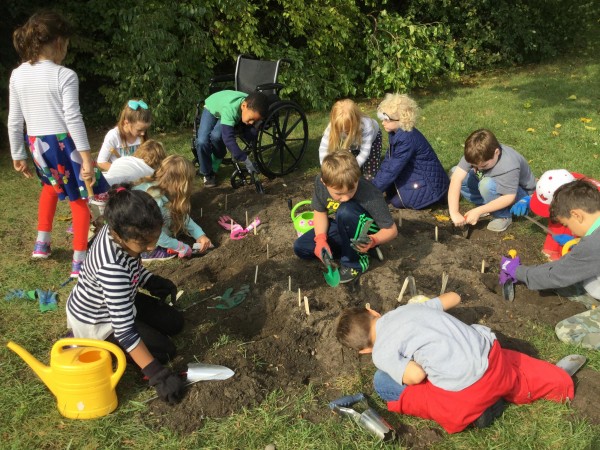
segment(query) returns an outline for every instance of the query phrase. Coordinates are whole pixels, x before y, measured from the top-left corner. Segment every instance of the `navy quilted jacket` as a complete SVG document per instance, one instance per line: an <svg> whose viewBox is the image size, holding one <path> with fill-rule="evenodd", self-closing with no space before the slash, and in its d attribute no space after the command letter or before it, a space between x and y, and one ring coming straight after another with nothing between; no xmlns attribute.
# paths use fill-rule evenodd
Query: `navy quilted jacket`
<svg viewBox="0 0 600 450"><path fill-rule="evenodd" d="M389 134L390 149L385 156L373 183L379 190L387 194L387 198L396 208L422 209L442 199L447 193L449 185L449 178L430 144L418 129L414 128L409 132L400 129Z"/></svg>

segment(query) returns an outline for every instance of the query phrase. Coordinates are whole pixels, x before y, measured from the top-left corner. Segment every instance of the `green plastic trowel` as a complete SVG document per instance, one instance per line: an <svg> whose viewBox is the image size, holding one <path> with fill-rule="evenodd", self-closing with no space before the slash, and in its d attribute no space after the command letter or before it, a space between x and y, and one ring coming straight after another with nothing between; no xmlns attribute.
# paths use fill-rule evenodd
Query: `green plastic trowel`
<svg viewBox="0 0 600 450"><path fill-rule="evenodd" d="M331 256L327 250L323 248L322 255L322 260L327 270L324 274L325 281L329 286L334 287L338 286L340 283L340 277L339 270L336 264L332 261Z"/></svg>

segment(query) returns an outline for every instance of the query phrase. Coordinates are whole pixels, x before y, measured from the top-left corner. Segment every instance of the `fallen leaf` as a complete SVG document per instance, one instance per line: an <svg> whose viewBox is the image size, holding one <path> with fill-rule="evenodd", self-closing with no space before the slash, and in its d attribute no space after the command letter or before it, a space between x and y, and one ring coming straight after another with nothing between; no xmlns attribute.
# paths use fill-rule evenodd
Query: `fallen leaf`
<svg viewBox="0 0 600 450"><path fill-rule="evenodd" d="M525 131L533 133L534 131L535 133L535 129L533 128L529 128Z"/></svg>
<svg viewBox="0 0 600 450"><path fill-rule="evenodd" d="M515 236L511 234L506 234L502 239L503 241L510 240L515 240Z"/></svg>
<svg viewBox="0 0 600 450"><path fill-rule="evenodd" d="M450 221L450 217L442 214L438 215L434 215L435 219L440 222L446 222Z"/></svg>
<svg viewBox="0 0 600 450"><path fill-rule="evenodd" d="M595 131L596 129L596 127L586 126L588 125L584 126L585 129L591 131Z"/></svg>
<svg viewBox="0 0 600 450"><path fill-rule="evenodd" d="M523 106L526 110L527 109L531 108L532 104L529 102L525 102L524 104L523 102Z"/></svg>
<svg viewBox="0 0 600 450"><path fill-rule="evenodd" d="M584 123L588 123L592 122L592 119L591 118L581 117L579 120Z"/></svg>
<svg viewBox="0 0 600 450"><path fill-rule="evenodd" d="M594 159L598 159L599 157L599 155L598 154L594 154L593 157Z"/></svg>
<svg viewBox="0 0 600 450"><path fill-rule="evenodd" d="M561 128L562 125L559 123L558 123L554 125L554 128L558 129Z"/></svg>
<svg viewBox="0 0 600 450"><path fill-rule="evenodd" d="M557 137L555 136L559 136L560 133L558 131L554 130L551 133L551 135Z"/></svg>
<svg viewBox="0 0 600 450"><path fill-rule="evenodd" d="M576 100L577 98L577 96L576 95L572 95L570 96L566 99L572 100Z"/></svg>

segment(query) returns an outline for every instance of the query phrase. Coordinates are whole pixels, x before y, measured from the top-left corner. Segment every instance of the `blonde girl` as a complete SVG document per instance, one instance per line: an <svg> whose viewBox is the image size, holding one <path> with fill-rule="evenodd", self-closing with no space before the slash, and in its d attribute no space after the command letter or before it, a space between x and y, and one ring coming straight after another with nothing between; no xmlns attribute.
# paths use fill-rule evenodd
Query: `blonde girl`
<svg viewBox="0 0 600 450"><path fill-rule="evenodd" d="M151 179L138 185L134 189L146 191L154 198L163 214L164 224L155 251L141 255L144 261L160 259L167 259L176 255L182 258L191 256L193 250L188 245L176 238L181 232L190 235L199 245L199 252L203 253L213 245L200 226L195 223L189 216L191 206L190 202L196 170L193 164L185 158L179 155L170 155L165 158Z"/></svg>
<svg viewBox="0 0 600 450"><path fill-rule="evenodd" d="M148 139L137 148L132 156L125 156L121 157L111 164L109 170L105 173L105 177L108 183L112 185L119 183L134 183L143 178L151 177L162 162L167 157L164 147L162 143L152 139Z"/></svg>
<svg viewBox="0 0 600 450"><path fill-rule="evenodd" d="M424 136L415 126L419 111L417 104L412 98L404 94L387 94L378 107L377 115L382 122L383 128L388 132L390 149L386 152L376 177L372 182L379 190L385 194L387 202L397 208L408 209L422 209L446 198L450 180L431 145Z"/></svg>
<svg viewBox="0 0 600 450"><path fill-rule="evenodd" d="M8 130L14 169L28 178L32 177L27 160L26 147L31 151L36 172L42 183L38 212L38 234L31 257L45 259L51 255L51 231L58 200L69 199L73 222L73 260L71 270L71 277L78 277L87 249L87 240L90 218L86 197L107 191L108 185L98 171L93 193L88 191L95 174L88 140L79 105L79 82L75 72L61 65L66 56L72 30L64 18L55 12L46 11L34 14L23 26L13 32L13 44L23 63L12 72L9 87L9 105ZM24 128L28 132L24 140Z"/></svg>
<svg viewBox="0 0 600 450"><path fill-rule="evenodd" d="M152 117L147 105L142 99L137 100L129 100L124 106L122 110L116 127L109 131L105 137L103 144L97 158L97 164L100 169L107 171L115 160L122 156L132 156L138 146L144 142L147 138L147 131L151 124Z"/></svg>
<svg viewBox="0 0 600 450"><path fill-rule="evenodd" d="M374 178L380 166L382 139L381 131L376 121L365 115L351 99L338 100L333 106L330 115L330 122L324 132L319 149L319 157L321 165L326 155L337 150L344 150L349 151L355 156L364 177L369 180Z"/></svg>

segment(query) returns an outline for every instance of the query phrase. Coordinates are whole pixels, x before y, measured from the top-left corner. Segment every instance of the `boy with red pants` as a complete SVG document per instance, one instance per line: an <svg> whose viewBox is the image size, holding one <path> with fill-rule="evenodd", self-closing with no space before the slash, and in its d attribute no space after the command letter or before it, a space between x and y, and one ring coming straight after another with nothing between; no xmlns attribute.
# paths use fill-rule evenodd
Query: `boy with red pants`
<svg viewBox="0 0 600 450"><path fill-rule="evenodd" d="M335 334L341 343L364 354L371 353L373 362L378 369L374 377L374 390L387 402L388 410L436 421L449 433L460 432L471 424L481 427L489 425L504 410L504 401L519 404L526 404L542 398L558 402L565 401L574 397L574 384L569 374L562 368L515 351L502 348L489 328L478 324L469 326L444 311L460 303L460 295L450 292L425 302L401 306L381 316L375 310L360 308L348 308L341 313Z"/></svg>

